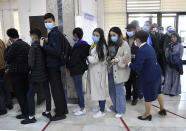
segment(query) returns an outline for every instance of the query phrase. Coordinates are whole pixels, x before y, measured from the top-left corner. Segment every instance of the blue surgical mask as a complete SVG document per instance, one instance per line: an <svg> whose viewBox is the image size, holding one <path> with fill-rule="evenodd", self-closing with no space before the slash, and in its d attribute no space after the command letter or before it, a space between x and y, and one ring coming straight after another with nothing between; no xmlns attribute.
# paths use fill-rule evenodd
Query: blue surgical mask
<svg viewBox="0 0 186 131"><path fill-rule="evenodd" d="M94 43L98 43L100 39L101 38L93 36L92 39L94 42Z"/></svg>
<svg viewBox="0 0 186 131"><path fill-rule="evenodd" d="M53 23L45 23L46 30L47 29L52 30L53 26Z"/></svg>
<svg viewBox="0 0 186 131"><path fill-rule="evenodd" d="M73 37L73 40L76 41L77 41L76 37Z"/></svg>
<svg viewBox="0 0 186 131"><path fill-rule="evenodd" d="M159 33L162 34L164 33L163 30L159 30Z"/></svg>
<svg viewBox="0 0 186 131"><path fill-rule="evenodd" d="M30 42L32 45L33 41L32 38L30 38Z"/></svg>
<svg viewBox="0 0 186 131"><path fill-rule="evenodd" d="M150 31L149 30L149 27L147 26L143 26L142 29L146 32Z"/></svg>
<svg viewBox="0 0 186 131"><path fill-rule="evenodd" d="M171 36L172 32L171 34L168 30L167 33L168 34L166 35Z"/></svg>
<svg viewBox="0 0 186 131"><path fill-rule="evenodd" d="M173 29L169 28L168 31L170 33L174 32L173 31Z"/></svg>
<svg viewBox="0 0 186 131"><path fill-rule="evenodd" d="M114 42L116 42L118 40L118 36L111 36L111 40Z"/></svg>
<svg viewBox="0 0 186 131"><path fill-rule="evenodd" d="M134 32L127 32L127 35L130 37L134 36Z"/></svg>

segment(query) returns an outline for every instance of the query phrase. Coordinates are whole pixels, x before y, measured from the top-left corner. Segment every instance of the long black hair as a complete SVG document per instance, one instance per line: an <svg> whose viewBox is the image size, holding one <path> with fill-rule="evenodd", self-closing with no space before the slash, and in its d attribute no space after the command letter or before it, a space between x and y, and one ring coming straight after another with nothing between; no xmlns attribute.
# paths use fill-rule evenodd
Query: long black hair
<svg viewBox="0 0 186 131"><path fill-rule="evenodd" d="M97 54L98 52L98 57L100 61L104 61L105 60L104 47L105 46L107 50L107 46L104 34L104 32L101 28L97 28L95 29L94 29L93 33L96 32L98 32L100 35L100 39L96 48Z"/></svg>
<svg viewBox="0 0 186 131"><path fill-rule="evenodd" d="M123 41L124 40L123 35L120 28L118 27L113 27L109 30L108 39L108 46L110 46L117 45L115 46L120 47L122 45ZM111 33L111 31L117 34L118 34L118 40L114 43L111 39L110 31Z"/></svg>

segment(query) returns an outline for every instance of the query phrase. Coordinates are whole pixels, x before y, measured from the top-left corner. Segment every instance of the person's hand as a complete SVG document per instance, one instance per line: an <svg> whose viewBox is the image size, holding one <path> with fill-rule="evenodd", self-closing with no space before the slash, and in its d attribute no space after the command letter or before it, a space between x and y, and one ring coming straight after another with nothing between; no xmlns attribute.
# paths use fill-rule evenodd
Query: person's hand
<svg viewBox="0 0 186 131"><path fill-rule="evenodd" d="M129 58L124 58L124 63L128 65L131 61Z"/></svg>
<svg viewBox="0 0 186 131"><path fill-rule="evenodd" d="M116 60L117 59L112 59L111 61L112 65L115 65L117 63Z"/></svg>
<svg viewBox="0 0 186 131"><path fill-rule="evenodd" d="M131 55L131 58L135 58L135 55Z"/></svg>
<svg viewBox="0 0 186 131"><path fill-rule="evenodd" d="M40 46L43 47L44 46L45 38L42 37L40 40Z"/></svg>
<svg viewBox="0 0 186 131"><path fill-rule="evenodd" d="M48 43L48 38L45 38L45 42Z"/></svg>

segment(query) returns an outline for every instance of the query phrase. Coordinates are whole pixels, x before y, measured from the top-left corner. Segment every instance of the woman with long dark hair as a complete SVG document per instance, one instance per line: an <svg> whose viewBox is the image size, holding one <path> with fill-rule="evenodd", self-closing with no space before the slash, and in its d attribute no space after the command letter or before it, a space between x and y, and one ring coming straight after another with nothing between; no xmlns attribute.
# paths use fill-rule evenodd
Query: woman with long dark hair
<svg viewBox="0 0 186 131"><path fill-rule="evenodd" d="M179 36L180 35L176 33L172 33L171 36L171 41L165 51L166 62L165 77L165 83L163 91L164 94L172 96L179 96L177 95L181 94L181 86L180 75L184 74L183 73L183 67L182 62L183 50L184 48L182 44L181 45L181 40Z"/></svg>
<svg viewBox="0 0 186 131"><path fill-rule="evenodd" d="M88 67L88 79L87 84L90 90L91 95L91 99L95 101L99 101L99 109L97 113L92 117L97 118L99 118L104 116L105 115L104 110L105 110L106 98L106 85L107 69L106 62L107 52L107 48L106 41L105 39L103 30L100 28L96 28L93 32L93 36L92 38L94 43L93 44L90 49L90 53L88 57L89 66Z"/></svg>
<svg viewBox="0 0 186 131"><path fill-rule="evenodd" d="M107 60L108 60L109 72L108 78L109 80L109 92L111 100L113 105L108 108L107 111L111 112L112 111L116 112L116 118L120 118L126 111L126 102L124 86L124 82L128 81L130 73L130 69L123 61L123 57L131 59L131 53L130 48L127 42L123 40L123 36L121 31L120 28L116 27L114 27L110 29L108 37L108 46L109 54Z"/></svg>

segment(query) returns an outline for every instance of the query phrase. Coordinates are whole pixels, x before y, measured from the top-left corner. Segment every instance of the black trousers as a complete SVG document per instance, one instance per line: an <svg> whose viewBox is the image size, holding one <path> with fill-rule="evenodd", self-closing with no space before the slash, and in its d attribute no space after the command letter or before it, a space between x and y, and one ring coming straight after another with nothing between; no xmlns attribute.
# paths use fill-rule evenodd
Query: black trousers
<svg viewBox="0 0 186 131"><path fill-rule="evenodd" d="M56 110L56 115L60 115L59 116L67 114L68 110L67 108L67 104L65 96L64 90L61 79L61 74L60 67L56 67L54 68L48 68L49 80L51 87L52 96L53 98Z"/></svg>
<svg viewBox="0 0 186 131"><path fill-rule="evenodd" d="M39 91L40 88L43 88L45 96L46 102L46 111L51 111L51 96L50 91L49 84L46 80L46 82L32 82L30 85L29 90L27 96L28 105L29 109L29 116L31 116L35 115L35 102L34 98L35 94Z"/></svg>
<svg viewBox="0 0 186 131"><path fill-rule="evenodd" d="M22 114L24 115L28 115L28 107L27 98L27 94L29 87L28 77L28 73L11 73L11 77L13 89L16 97L20 106Z"/></svg>
<svg viewBox="0 0 186 131"><path fill-rule="evenodd" d="M133 99L138 99L139 93L138 83L139 79L138 81L138 76L136 72L132 70L131 71L130 76L128 81L125 83L126 91L126 98L129 98L127 99L131 98L132 95L133 97ZM132 90L133 87L133 92Z"/></svg>
<svg viewBox="0 0 186 131"><path fill-rule="evenodd" d="M0 112L2 110L6 110L6 106L8 105L12 105L12 100L11 95L8 88L5 78L5 71L6 70L2 69L0 71Z"/></svg>

